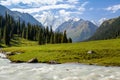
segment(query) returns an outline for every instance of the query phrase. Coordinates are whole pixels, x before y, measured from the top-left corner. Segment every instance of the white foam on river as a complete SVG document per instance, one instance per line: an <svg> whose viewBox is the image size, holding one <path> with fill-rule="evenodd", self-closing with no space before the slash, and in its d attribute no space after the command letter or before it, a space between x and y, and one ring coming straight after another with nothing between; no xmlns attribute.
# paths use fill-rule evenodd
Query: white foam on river
<svg viewBox="0 0 120 80"><path fill-rule="evenodd" d="M10 61L9 60L0 58L0 80L120 80L120 67L109 67L97 66L85 65L72 63L70 64L59 64L55 65L45 64L38 63L36 64L30 64L24 63L16 64L10 63Z"/></svg>

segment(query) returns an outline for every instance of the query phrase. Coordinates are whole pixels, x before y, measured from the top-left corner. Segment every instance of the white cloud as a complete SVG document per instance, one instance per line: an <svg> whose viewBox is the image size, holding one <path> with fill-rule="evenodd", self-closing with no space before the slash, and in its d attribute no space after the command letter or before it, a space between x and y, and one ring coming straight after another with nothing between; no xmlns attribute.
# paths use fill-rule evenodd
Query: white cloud
<svg viewBox="0 0 120 80"><path fill-rule="evenodd" d="M72 19L76 17L80 16L80 14L84 14L82 13L86 10L85 6L89 3L87 2L83 2L83 3L78 0L3 0L5 1L1 0L0 3L1 4L6 6L11 9L11 10L16 11L27 13L30 13L32 15L39 21L43 24L46 25L53 25L54 29L58 26L65 21L66 21L72 18ZM22 2L22 6L21 4Z"/></svg>
<svg viewBox="0 0 120 80"><path fill-rule="evenodd" d="M33 3L38 4L40 5L41 3L42 5L49 4L56 4L57 2L61 2L63 0L1 0L1 4L4 5L10 5L22 3L26 4L30 4L32 3L35 4Z"/></svg>
<svg viewBox="0 0 120 80"><path fill-rule="evenodd" d="M64 11L66 10L61 10L59 11L60 15L65 16L69 16L70 14L71 13Z"/></svg>
<svg viewBox="0 0 120 80"><path fill-rule="evenodd" d="M115 5L105 8L105 10L110 11L112 11L114 13L119 10L120 10L120 4L116 4L118 5Z"/></svg>
<svg viewBox="0 0 120 80"><path fill-rule="evenodd" d="M60 4L58 5L53 5L43 6L36 8L30 8L26 9L16 8L11 9L11 10L16 11L25 12L29 13L33 13L46 10L59 9L67 9L72 8L70 9L75 8L75 6L67 4Z"/></svg>
<svg viewBox="0 0 120 80"><path fill-rule="evenodd" d="M76 4L79 3L79 0L68 0L66 1L72 4Z"/></svg>
<svg viewBox="0 0 120 80"><path fill-rule="evenodd" d="M86 6L89 2L85 2L80 6L82 7Z"/></svg>
<svg viewBox="0 0 120 80"><path fill-rule="evenodd" d="M77 9L81 12L84 12L85 10L85 8L83 7L79 7L79 9Z"/></svg>
<svg viewBox="0 0 120 80"><path fill-rule="evenodd" d="M65 19L63 20L66 21L70 19L70 16L71 12L68 12L64 10L60 10L59 12L59 16Z"/></svg>
<svg viewBox="0 0 120 80"><path fill-rule="evenodd" d="M48 26L52 25L53 26L53 30L55 30L59 25L65 21L69 20L71 18L71 14L70 16L71 12L68 12L64 10L59 10L59 11L54 13L51 11L44 11L44 12L40 14L36 14L34 17L39 21L43 23L42 24L46 25L44 26L50 25Z"/></svg>
<svg viewBox="0 0 120 80"><path fill-rule="evenodd" d="M77 18L72 19L75 21L79 21L81 19Z"/></svg>
<svg viewBox="0 0 120 80"><path fill-rule="evenodd" d="M80 12L84 12L86 10L85 7L88 3L89 2L85 2L82 4L81 5L78 9Z"/></svg>

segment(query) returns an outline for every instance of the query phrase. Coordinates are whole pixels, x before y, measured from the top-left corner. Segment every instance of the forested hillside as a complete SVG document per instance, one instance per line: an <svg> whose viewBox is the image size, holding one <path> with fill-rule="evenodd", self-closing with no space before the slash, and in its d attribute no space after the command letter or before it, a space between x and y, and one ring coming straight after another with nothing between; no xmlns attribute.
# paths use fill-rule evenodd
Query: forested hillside
<svg viewBox="0 0 120 80"><path fill-rule="evenodd" d="M88 39L91 40L99 40L112 39L120 37L120 17L112 19L111 19L103 22L102 24L97 30L94 35L90 38Z"/></svg>
<svg viewBox="0 0 120 80"><path fill-rule="evenodd" d="M15 35L16 35L22 38L29 40L38 41L38 44L43 45L41 44L45 44L52 43L50 44L59 43L65 43L72 42L71 38L67 39L66 31L63 32L65 33L53 32L52 28L52 26L50 30L48 27L44 28L40 26L36 25L31 25L29 22L26 26L25 22L17 21L14 20L13 17L12 17L6 13L5 16L6 17L0 16L0 44L2 43L6 45L10 45L11 38L12 39L16 38L15 37Z"/></svg>

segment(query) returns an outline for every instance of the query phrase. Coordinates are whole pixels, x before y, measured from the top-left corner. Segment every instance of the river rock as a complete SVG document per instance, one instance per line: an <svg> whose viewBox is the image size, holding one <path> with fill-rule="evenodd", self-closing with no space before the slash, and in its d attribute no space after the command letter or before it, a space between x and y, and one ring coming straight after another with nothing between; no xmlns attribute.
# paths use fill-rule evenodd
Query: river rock
<svg viewBox="0 0 120 80"><path fill-rule="evenodd" d="M30 63L38 63L38 59L36 58L32 58L34 59L31 59L27 62Z"/></svg>
<svg viewBox="0 0 120 80"><path fill-rule="evenodd" d="M5 54L9 56L14 55L16 54L13 52L6 52Z"/></svg>
<svg viewBox="0 0 120 80"><path fill-rule="evenodd" d="M56 61L50 61L47 63L52 64L61 64Z"/></svg>

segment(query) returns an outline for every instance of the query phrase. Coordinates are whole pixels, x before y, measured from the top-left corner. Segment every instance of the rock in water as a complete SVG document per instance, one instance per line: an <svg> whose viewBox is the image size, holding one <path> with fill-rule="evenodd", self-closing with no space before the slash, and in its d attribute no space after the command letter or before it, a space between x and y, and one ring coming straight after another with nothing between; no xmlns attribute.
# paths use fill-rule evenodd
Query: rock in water
<svg viewBox="0 0 120 80"><path fill-rule="evenodd" d="M38 59L36 58L32 58L34 59L31 59L27 62L30 63L38 63Z"/></svg>

